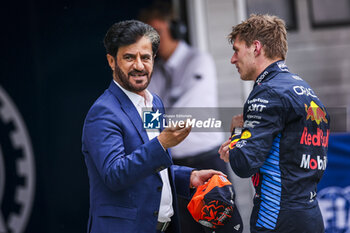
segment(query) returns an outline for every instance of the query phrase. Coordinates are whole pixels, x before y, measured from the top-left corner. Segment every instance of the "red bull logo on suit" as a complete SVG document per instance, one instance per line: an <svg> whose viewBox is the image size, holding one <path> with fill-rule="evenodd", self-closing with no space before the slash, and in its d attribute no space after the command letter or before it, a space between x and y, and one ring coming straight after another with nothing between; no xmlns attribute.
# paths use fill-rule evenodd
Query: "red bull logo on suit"
<svg viewBox="0 0 350 233"><path fill-rule="evenodd" d="M319 128L317 128L317 133L315 134L309 133L307 127L304 127L304 129L301 137L300 144L302 144L310 146L319 146L328 147L329 131L328 129L326 133L326 134Z"/></svg>
<svg viewBox="0 0 350 233"><path fill-rule="evenodd" d="M312 102L311 100L309 108L306 104L304 104L305 108L305 110L307 114L306 120L308 120L315 121L317 124L318 126L323 120L323 122L328 123L328 121L326 117L326 112L324 108L322 110L313 100Z"/></svg>

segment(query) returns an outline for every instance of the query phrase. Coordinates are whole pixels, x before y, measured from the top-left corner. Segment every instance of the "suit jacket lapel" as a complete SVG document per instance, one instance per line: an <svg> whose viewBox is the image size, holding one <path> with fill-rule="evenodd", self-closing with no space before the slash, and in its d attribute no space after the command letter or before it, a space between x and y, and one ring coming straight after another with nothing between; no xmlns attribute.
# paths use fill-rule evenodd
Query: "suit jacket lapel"
<svg viewBox="0 0 350 233"><path fill-rule="evenodd" d="M131 101L123 91L115 84L113 80L112 81L108 89L116 96L119 101L121 105L122 110L123 110L138 132L144 143L148 141L149 141L147 133L143 126L143 123L141 118L136 108Z"/></svg>
<svg viewBox="0 0 350 233"><path fill-rule="evenodd" d="M161 125L160 123L160 132L163 131L164 127L163 126L163 122L164 116L163 116L165 112L164 108L158 96L153 95L153 106L152 111L156 112L158 109L161 114L159 117Z"/></svg>

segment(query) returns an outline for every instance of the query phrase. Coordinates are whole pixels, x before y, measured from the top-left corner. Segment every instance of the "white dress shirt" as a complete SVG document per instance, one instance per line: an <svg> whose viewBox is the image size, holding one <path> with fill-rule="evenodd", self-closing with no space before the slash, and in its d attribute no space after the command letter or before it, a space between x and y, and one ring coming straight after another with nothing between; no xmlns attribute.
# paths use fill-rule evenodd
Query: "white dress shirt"
<svg viewBox="0 0 350 233"><path fill-rule="evenodd" d="M174 213L172 202L172 195L168 172L167 168L159 172L162 180L163 184L161 195L161 199L158 217L158 222L169 222ZM143 110L147 109L151 110L153 106L153 97L151 93L147 90L145 92L145 98L135 93L129 91L125 89L114 80L113 80L116 85L125 93L134 105L138 112L142 120ZM147 133L149 140L153 139L159 135L159 131L155 130L147 130Z"/></svg>

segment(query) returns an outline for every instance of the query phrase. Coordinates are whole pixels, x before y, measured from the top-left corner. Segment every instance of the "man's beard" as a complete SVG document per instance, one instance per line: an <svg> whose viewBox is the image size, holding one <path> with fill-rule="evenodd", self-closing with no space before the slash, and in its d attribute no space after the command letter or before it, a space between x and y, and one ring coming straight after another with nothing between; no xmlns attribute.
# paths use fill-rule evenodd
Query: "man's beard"
<svg viewBox="0 0 350 233"><path fill-rule="evenodd" d="M136 70L135 69L129 72L127 76L120 68L116 62L115 68L116 72L116 78L120 80L122 86L127 90L133 92L140 92L146 89L150 82L151 78L151 74L150 74L145 70L140 71ZM141 86L136 86L132 84L129 80L130 80L130 76L136 76L139 75L146 75L147 77L147 81Z"/></svg>

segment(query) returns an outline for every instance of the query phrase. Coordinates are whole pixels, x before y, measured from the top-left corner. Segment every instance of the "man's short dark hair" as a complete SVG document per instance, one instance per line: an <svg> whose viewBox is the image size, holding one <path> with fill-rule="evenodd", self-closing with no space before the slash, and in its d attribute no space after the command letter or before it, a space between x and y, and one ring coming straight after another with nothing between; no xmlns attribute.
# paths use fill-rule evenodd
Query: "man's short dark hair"
<svg viewBox="0 0 350 233"><path fill-rule="evenodd" d="M155 29L149 25L137 20L128 20L124 21L118 22L112 25L109 29L104 39L104 45L106 49L106 52L114 57L116 56L118 51L119 47L126 46L134 43L138 41L141 37L145 36L145 37L149 38L152 44L152 51L154 56L158 50L160 39L159 35Z"/></svg>

